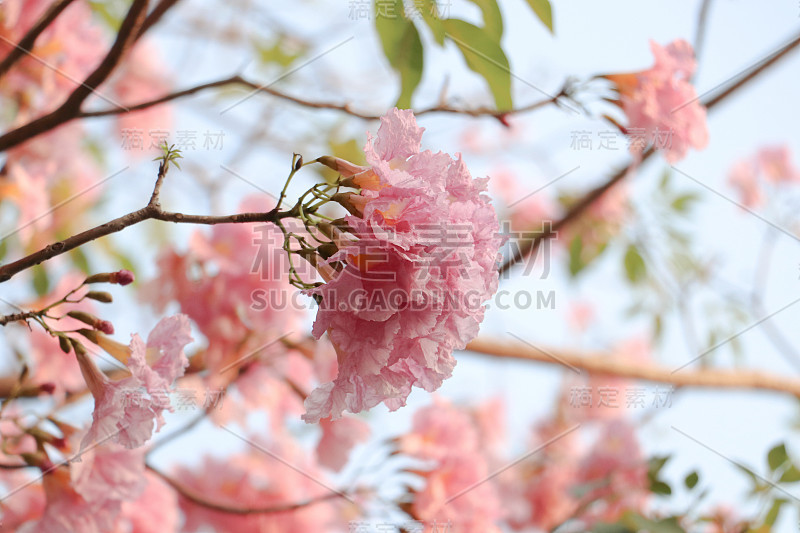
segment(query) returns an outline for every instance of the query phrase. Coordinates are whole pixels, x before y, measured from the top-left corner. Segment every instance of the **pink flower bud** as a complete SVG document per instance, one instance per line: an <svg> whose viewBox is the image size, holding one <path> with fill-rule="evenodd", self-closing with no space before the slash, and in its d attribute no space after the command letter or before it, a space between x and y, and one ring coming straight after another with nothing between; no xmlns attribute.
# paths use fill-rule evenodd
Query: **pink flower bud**
<svg viewBox="0 0 800 533"><path fill-rule="evenodd" d="M133 282L135 278L133 273L127 270L123 269L116 272L111 273L109 281L112 283L118 284L124 286L129 284Z"/></svg>
<svg viewBox="0 0 800 533"><path fill-rule="evenodd" d="M99 331L108 335L114 334L114 328L112 323L106 320L100 320L95 324L95 328Z"/></svg>

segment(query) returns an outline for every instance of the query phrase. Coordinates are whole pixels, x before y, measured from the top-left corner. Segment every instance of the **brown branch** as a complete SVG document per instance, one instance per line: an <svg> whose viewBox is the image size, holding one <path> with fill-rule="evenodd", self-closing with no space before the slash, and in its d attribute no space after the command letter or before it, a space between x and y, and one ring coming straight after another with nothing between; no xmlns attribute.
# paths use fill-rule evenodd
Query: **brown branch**
<svg viewBox="0 0 800 533"><path fill-rule="evenodd" d="M781 376L755 371L733 371L710 369L678 372L660 366L626 362L602 353L589 353L549 348L545 351L521 342L512 342L493 339L478 338L469 343L466 349L478 353L498 357L520 359L562 365L569 368L584 370L591 374L604 375L669 384L679 387L693 387L723 389L764 390L790 394L800 398L800 379L791 379Z"/></svg>
<svg viewBox="0 0 800 533"><path fill-rule="evenodd" d="M352 109L349 104L312 101L288 94L264 85L255 83L237 75L202 84L162 96L155 99L128 106L119 106L103 110L81 112L73 118L90 118L117 115L149 108L197 93L208 89L230 85L240 85L255 91L264 93L308 108L340 111L354 117L366 120L377 120L381 118L381 114L373 114ZM441 104L419 110L414 112L416 116L433 113L443 113L460 114L476 117L487 116L503 121L506 116L528 112L552 104L556 104L560 98L568 96L568 91L565 86L554 96L545 100L538 101L522 107L502 112L494 109L484 107L467 109L453 107L446 104Z"/></svg>
<svg viewBox="0 0 800 533"><path fill-rule="evenodd" d="M4 151L18 145L27 140L45 132L53 129L75 118L80 112L80 108L84 101L98 86L104 82L113 71L138 35L146 16L148 0L134 0L120 28L115 41L98 67L77 87L73 91L61 105L53 111L45 115L0 136L0 151Z"/></svg>
<svg viewBox="0 0 800 533"><path fill-rule="evenodd" d="M262 507L237 507L221 504L207 499L197 492L167 475L150 465L146 465L149 470L158 476L183 497L191 502L206 508L224 513L240 515L259 514L269 514L295 511L322 502L346 496L343 492L332 492L318 497L295 503L280 504Z"/></svg>
<svg viewBox="0 0 800 533"><path fill-rule="evenodd" d="M159 192L169 165L163 161L159 167L159 175L150 200L146 206L108 222L49 245L16 261L0 266L0 283L7 281L16 274L52 258L95 240L147 220L155 220L178 223L213 225L231 223L276 222L283 219L297 216L298 205L287 211L273 210L261 213L256 212L217 216L195 215L163 211L160 206Z"/></svg>
<svg viewBox="0 0 800 533"><path fill-rule="evenodd" d="M174 6L180 0L161 0L152 10L148 15L139 29L136 39L137 40L153 26L157 24L168 10Z"/></svg>
<svg viewBox="0 0 800 533"><path fill-rule="evenodd" d="M5 326L10 323L13 322L23 321L28 322L26 321L37 316L37 313L34 311L29 311L25 312L21 312L7 315L0 316L0 326Z"/></svg>
<svg viewBox="0 0 800 533"><path fill-rule="evenodd" d="M550 238L560 229L566 226L576 219L591 205L615 185L620 182L633 166L646 160L655 152L651 147L643 156L640 161L634 161L610 177L605 183L589 192L567 212L565 216L552 224L552 230L543 233L532 239L523 240L512 256L498 269L501 274L526 257L537 250L542 241ZM717 94L701 102L707 109L711 109L777 62L800 44L800 34L771 54L764 60L726 86Z"/></svg>
<svg viewBox="0 0 800 533"><path fill-rule="evenodd" d="M36 40L41 34L74 0L56 0L34 25L12 49L0 64L0 77L7 73L16 62L26 54L30 54L34 46Z"/></svg>

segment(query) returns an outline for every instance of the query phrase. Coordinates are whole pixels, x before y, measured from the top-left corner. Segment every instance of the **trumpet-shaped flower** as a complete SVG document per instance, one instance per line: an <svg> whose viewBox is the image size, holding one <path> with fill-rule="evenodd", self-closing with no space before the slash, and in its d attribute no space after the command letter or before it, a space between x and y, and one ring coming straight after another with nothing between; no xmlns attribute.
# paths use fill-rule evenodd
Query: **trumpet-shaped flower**
<svg viewBox="0 0 800 533"><path fill-rule="evenodd" d="M499 224L486 192L487 179L473 179L459 155L454 159L443 152L419 151L423 129L418 127L411 111L392 110L382 118L376 141L369 140L364 150L370 167L349 168L347 181L362 189L345 200L352 214L344 218L348 228L335 236L338 250L324 266L337 265L338 269L326 271L333 279L309 292L322 301L312 332L319 339L326 331L338 354L338 375L334 380L315 389L307 400L305 420L312 423L327 417L339 418L344 410L356 413L384 402L392 411L402 406L414 386L433 392L450 376L456 362L451 353L476 337L484 312L484 302L492 296L498 284L497 262L502 241L498 234Z"/></svg>

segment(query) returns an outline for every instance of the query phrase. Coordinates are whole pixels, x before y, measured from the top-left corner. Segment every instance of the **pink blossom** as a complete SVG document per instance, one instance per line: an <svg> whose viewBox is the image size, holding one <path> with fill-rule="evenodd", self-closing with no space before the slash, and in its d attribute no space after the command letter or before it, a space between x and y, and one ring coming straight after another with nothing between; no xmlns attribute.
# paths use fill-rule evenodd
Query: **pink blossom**
<svg viewBox="0 0 800 533"><path fill-rule="evenodd" d="M749 160L740 160L734 164L730 171L728 179L729 184L738 190L740 202L746 207L752 208L761 206L764 202L764 197L762 189L759 183L755 165Z"/></svg>
<svg viewBox="0 0 800 533"><path fill-rule="evenodd" d="M3 519L0 523L0 533L8 533L19 531L20 526L25 523L40 518L44 511L46 503L45 493L41 484L33 483L34 479L31 475L22 470L3 469L0 473L0 486L3 496L3 500L0 504L0 515Z"/></svg>
<svg viewBox="0 0 800 533"><path fill-rule="evenodd" d="M615 420L605 425L592 450L582 461L578 482L597 486L584 496L585 500L594 502L581 517L588 522L599 521L614 522L627 510L642 511L647 503L650 485L647 477L648 465L642 454L634 430L629 423L622 420Z"/></svg>
<svg viewBox="0 0 800 533"><path fill-rule="evenodd" d="M445 401L437 399L434 404L421 409L415 415L411 432L400 439L400 448L403 453L433 464L432 466L416 472L424 478L425 484L423 489L415 493L411 511L413 517L426 523L451 524L453 530L471 533L500 532L497 524L503 515L495 484L489 476L488 459L480 452L478 431L469 413L453 406Z"/></svg>
<svg viewBox="0 0 800 533"><path fill-rule="evenodd" d="M476 336L484 313L483 303L495 292L498 280L496 265L501 241L498 220L486 194L486 179L472 179L460 156L455 160L445 153L419 152L423 128L418 127L411 111L392 110L383 117L376 141L369 140L364 151L371 168L352 178L362 188L353 214L344 218L350 230L337 238L339 251L327 261L343 267L332 280L308 292L322 299L312 333L319 339L326 331L338 354L339 370L336 379L315 389L306 401L305 421L314 422L327 417L339 418L344 410L356 413L384 402L391 411L403 406L413 386L434 392L451 373L456 362L451 354ZM359 303L354 296L363 295Z"/></svg>
<svg viewBox="0 0 800 533"><path fill-rule="evenodd" d="M334 421L324 419L320 421L322 434L316 448L317 457L320 465L337 472L341 470L347 462L352 448L357 444L364 441L369 437L370 431L369 425L361 419L353 417L343 417Z"/></svg>
<svg viewBox="0 0 800 533"><path fill-rule="evenodd" d="M72 487L84 500L93 504L101 504L107 501L120 501L133 500L139 497L146 484L145 475L144 455L141 450L129 450L111 442L89 448L70 462L70 470Z"/></svg>
<svg viewBox="0 0 800 533"><path fill-rule="evenodd" d="M84 2L73 2L37 39L31 55L20 59L5 77L0 93L18 104L17 122L26 122L54 109L61 103L69 92L96 67L105 54L107 37L99 26L94 23L90 6ZM22 37L36 22L51 3L44 0L9 0L0 5L0 33L5 39L0 40L0 57L5 57L11 49L11 43L19 42Z"/></svg>
<svg viewBox="0 0 800 533"><path fill-rule="evenodd" d="M761 148L757 154L757 158L761 172L766 180L773 183L790 182L796 182L800 181L800 171L793 164L791 158L791 153L788 147L784 146L770 146Z"/></svg>
<svg viewBox="0 0 800 533"><path fill-rule="evenodd" d="M182 348L191 341L189 320L185 315L176 315L161 320L149 335L146 344L137 333L133 335L128 350L127 360L123 360L132 376L115 381L109 380L86 354L78 354L82 372L95 401L92 426L82 442L82 448L110 439L128 448L136 448L143 445L152 435L154 421L158 432L164 423L161 411L171 409L168 394L174 381L183 374L188 362Z"/></svg>
<svg viewBox="0 0 800 533"><path fill-rule="evenodd" d="M479 441L479 436L473 421L467 412L442 399L436 398L433 405L418 410L414 415L413 430L408 434L403 436L400 441L400 448L403 453L427 460L439 461L450 455L465 454L473 454L478 449Z"/></svg>
<svg viewBox="0 0 800 533"><path fill-rule="evenodd" d="M99 164L86 154L81 144L82 131L79 123L72 123L57 128L9 150L6 165L7 176L0 187L0 192L18 206L19 213L17 223L20 229L14 234L26 245L41 247L50 244L55 237L56 229L64 234L84 229L80 224L87 210L97 202L104 189L97 184L101 181Z"/></svg>
<svg viewBox="0 0 800 533"><path fill-rule="evenodd" d="M594 306L590 303L586 301L576 301L571 304L568 311L568 321L570 324L571 328L579 332L584 332L590 325L596 314Z"/></svg>
<svg viewBox="0 0 800 533"><path fill-rule="evenodd" d="M115 531L117 533L161 533L179 531L180 517L177 493L158 476L150 472L145 472L146 484L143 491L137 499L123 502Z"/></svg>
<svg viewBox="0 0 800 533"><path fill-rule="evenodd" d="M310 455L293 441L284 438L272 444L254 441L260 447L270 451L266 453L250 445L246 452L219 459L206 457L198 467L180 469L174 476L183 484L217 504L238 508L259 508L284 506L332 496L325 477ZM239 533L259 533L265 531L309 532L325 531L338 522L337 498L328 499L288 512L235 515L202 507L181 498L180 504L186 518L183 531L207 531L210 527L217 531L235 531Z"/></svg>
<svg viewBox="0 0 800 533"><path fill-rule="evenodd" d="M685 157L689 148L702 149L708 144L708 133L705 108L698 101L696 92L689 80L696 67L692 46L684 40L677 40L664 47L651 41L651 47L655 60L654 66L647 70L631 74L609 75L605 77L615 83L621 97L621 105L628 119L627 132L632 134L638 129L647 142L664 151L667 161L674 163ZM643 146L633 143L631 149L643 150Z"/></svg>
<svg viewBox="0 0 800 533"><path fill-rule="evenodd" d="M229 380L231 373L220 375L220 370L227 368L249 354L247 361L269 358L286 353L280 342L265 346L288 332L300 330L303 313L298 304L297 291L288 285L288 264L283 248L283 236L279 228L271 224L229 224L214 226L210 232L196 231L189 240L189 250L182 254L170 249L159 255L159 275L145 285L143 297L161 312L170 302L177 301L182 312L189 316L208 340L204 361L213 381L208 384L216 387L220 379ZM258 196L246 198L240 207L241 211L266 211L272 206L270 198ZM259 358L251 357L257 349Z"/></svg>
<svg viewBox="0 0 800 533"><path fill-rule="evenodd" d="M625 393L633 383L629 380L612 374L603 374L591 373L588 378L581 376L574 379L567 379L562 393L562 399L569 397L566 418L572 422L582 422L594 420L613 420L623 418L631 407ZM616 344L609 355L609 360L637 366L650 364L652 348L650 342L642 336L636 336Z"/></svg>
<svg viewBox="0 0 800 533"><path fill-rule="evenodd" d="M121 501L114 498L104 498L94 502L88 501L71 486L70 479L70 473L67 468L59 467L47 471L42 479L47 502L45 510L40 520L34 523L29 522L17 531L24 533L49 533L65 531L77 533L106 533L113 530L115 520L120 511Z"/></svg>
<svg viewBox="0 0 800 533"><path fill-rule="evenodd" d="M117 100L123 105L129 106L155 99L169 93L172 84L170 71L162 60L162 52L153 41L143 39L134 46L109 84ZM123 137L137 131L143 135L142 151L158 150L157 143L152 134L148 136L147 132L169 132L172 120L169 106L163 104L142 110L122 114L118 116L118 125ZM135 155L141 151L131 150L129 155Z"/></svg>
<svg viewBox="0 0 800 533"><path fill-rule="evenodd" d="M491 174L491 181L496 192L507 206L512 230L521 231L530 231L541 230L543 221L552 220L556 215L556 208L551 198L547 196L544 190L537 191L537 187L531 186L526 190L510 170L500 169Z"/></svg>

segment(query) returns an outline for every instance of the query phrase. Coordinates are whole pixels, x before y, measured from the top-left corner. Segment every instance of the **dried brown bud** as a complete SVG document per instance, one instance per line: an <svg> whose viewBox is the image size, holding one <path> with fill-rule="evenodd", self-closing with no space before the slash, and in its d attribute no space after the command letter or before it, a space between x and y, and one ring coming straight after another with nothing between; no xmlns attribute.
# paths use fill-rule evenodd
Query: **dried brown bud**
<svg viewBox="0 0 800 533"><path fill-rule="evenodd" d="M109 282L111 277L111 273L101 273L88 276L83 283L86 284L106 282Z"/></svg>
<svg viewBox="0 0 800 533"><path fill-rule="evenodd" d="M67 337L63 336L59 336L59 343L60 347L63 352L68 354L71 350L71 346Z"/></svg>
<svg viewBox="0 0 800 533"><path fill-rule="evenodd" d="M68 316L86 324L94 328L99 319L92 315L83 311L74 310L68 312L67 315Z"/></svg>
<svg viewBox="0 0 800 533"><path fill-rule="evenodd" d="M90 291L84 296L87 298L98 301L104 303L109 303L113 302L113 298L111 294L107 292L103 291Z"/></svg>

